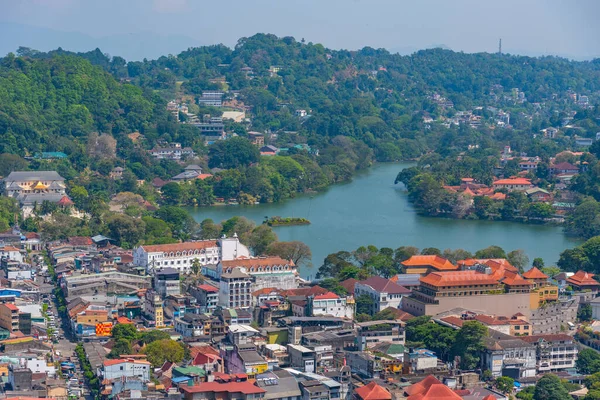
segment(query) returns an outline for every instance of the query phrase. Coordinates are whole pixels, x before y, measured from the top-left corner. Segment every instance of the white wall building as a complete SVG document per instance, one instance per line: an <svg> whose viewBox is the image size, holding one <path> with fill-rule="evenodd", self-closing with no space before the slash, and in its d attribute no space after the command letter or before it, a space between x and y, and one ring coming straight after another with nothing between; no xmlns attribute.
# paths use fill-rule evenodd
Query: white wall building
<svg viewBox="0 0 600 400"><path fill-rule="evenodd" d="M104 361L101 373L104 379L120 379L124 377L137 377L147 383L150 379L150 365L149 361L128 359L117 359L115 360L108 360Z"/></svg>
<svg viewBox="0 0 600 400"><path fill-rule="evenodd" d="M23 263L24 260L21 251L17 248L13 246L10 246L6 245L4 246L0 246L0 258L6 258L12 261L17 261L15 262Z"/></svg>
<svg viewBox="0 0 600 400"><path fill-rule="evenodd" d="M251 286L253 281L252 277L239 268L235 268L230 272L221 274L219 285L219 305L225 308L250 308L252 301L252 291Z"/></svg>
<svg viewBox="0 0 600 400"><path fill-rule="evenodd" d="M401 286L390 280L377 276L373 276L367 279L356 283L354 295L355 299L362 295L369 295L374 301L374 305L370 312L374 314L388 307L396 308L400 308L403 296L410 295L411 291L405 287Z"/></svg>
<svg viewBox="0 0 600 400"><path fill-rule="evenodd" d="M298 288L299 276L295 264L291 261L283 259L279 257L255 257L257 258L232 259L224 259L217 265L217 273L219 277L224 273L230 272L236 268L240 268L245 273L249 275L253 278L251 292L266 288L277 288L282 290L286 290Z"/></svg>
<svg viewBox="0 0 600 400"><path fill-rule="evenodd" d="M250 257L250 253L247 247L240 243L238 238L234 234L234 237L221 239L159 245L149 245L137 247L133 252L134 262L135 265L144 267L148 270L157 269L164 267L168 267L176 269L184 273L190 273L193 260L198 259L201 265L216 264L222 260L232 260L239 257Z"/></svg>
<svg viewBox="0 0 600 400"><path fill-rule="evenodd" d="M352 319L354 315L354 299L351 297L341 297L332 292L327 293L309 298L309 316L321 316L326 315L336 317L347 318Z"/></svg>

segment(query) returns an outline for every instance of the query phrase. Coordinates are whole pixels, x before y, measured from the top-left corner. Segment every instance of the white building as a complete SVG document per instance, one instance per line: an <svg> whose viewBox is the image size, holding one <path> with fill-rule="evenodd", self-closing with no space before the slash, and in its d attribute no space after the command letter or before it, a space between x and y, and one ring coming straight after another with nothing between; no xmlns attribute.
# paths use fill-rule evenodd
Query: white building
<svg viewBox="0 0 600 400"><path fill-rule="evenodd" d="M251 287L253 281L252 277L239 268L235 268L230 272L221 274L219 285L219 305L225 308L249 308L252 302Z"/></svg>
<svg viewBox="0 0 600 400"><path fill-rule="evenodd" d="M354 315L354 305L355 305L353 297L341 297L332 292L329 292L324 294L315 296L309 298L309 316L322 316L326 315L336 317L347 318L352 319Z"/></svg>
<svg viewBox="0 0 600 400"><path fill-rule="evenodd" d="M217 272L218 276L238 268L244 273L252 277L252 284L251 293L264 288L277 288L282 290L286 290L298 288L299 276L295 264L291 261L285 260L279 257L258 257L256 258L230 259L224 259L217 265Z"/></svg>
<svg viewBox="0 0 600 400"><path fill-rule="evenodd" d="M592 309L592 319L595 320L600 320L600 297L597 297L589 302Z"/></svg>
<svg viewBox="0 0 600 400"><path fill-rule="evenodd" d="M19 249L12 246L4 245L5 246L0 246L0 258L5 258L9 260L18 262L19 263L23 263L24 259L23 260L23 255Z"/></svg>
<svg viewBox="0 0 600 400"><path fill-rule="evenodd" d="M222 260L232 260L238 257L250 257L250 253L247 247L240 243L238 238L234 234L234 237L215 240L209 240L159 245L145 245L135 248L133 254L135 265L144 267L148 270L158 269L164 267L170 267L178 270L184 273L189 273L193 262L196 258L200 263L200 265L216 264Z"/></svg>
<svg viewBox="0 0 600 400"><path fill-rule="evenodd" d="M148 382L150 379L150 363L144 360L124 359L116 359L114 360L105 360L101 371L99 371L104 379L112 380L113 379L120 379L126 377L135 377L139 378L144 382Z"/></svg>
<svg viewBox="0 0 600 400"><path fill-rule="evenodd" d="M356 283L354 294L355 299L362 295L369 295L375 302L370 314L374 314L388 307L396 308L400 308L403 296L408 296L412 292L408 289L399 285L392 281L378 276L373 276L367 279Z"/></svg>

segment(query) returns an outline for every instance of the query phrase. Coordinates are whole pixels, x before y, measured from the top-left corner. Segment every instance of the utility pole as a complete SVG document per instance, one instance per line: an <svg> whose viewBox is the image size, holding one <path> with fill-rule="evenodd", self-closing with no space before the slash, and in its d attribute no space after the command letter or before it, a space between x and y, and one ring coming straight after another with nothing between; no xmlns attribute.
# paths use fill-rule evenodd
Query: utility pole
<svg viewBox="0 0 600 400"><path fill-rule="evenodd" d="M501 55L502 55L502 40L500 37L499 41L498 54Z"/></svg>

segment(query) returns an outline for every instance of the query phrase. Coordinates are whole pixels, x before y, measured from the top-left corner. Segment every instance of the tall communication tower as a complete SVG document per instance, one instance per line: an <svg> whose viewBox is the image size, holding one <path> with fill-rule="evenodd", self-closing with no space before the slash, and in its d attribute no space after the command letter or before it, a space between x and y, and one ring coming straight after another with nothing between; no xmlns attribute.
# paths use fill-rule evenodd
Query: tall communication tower
<svg viewBox="0 0 600 400"><path fill-rule="evenodd" d="M501 55L502 55L502 40L500 37L499 41L498 54Z"/></svg>

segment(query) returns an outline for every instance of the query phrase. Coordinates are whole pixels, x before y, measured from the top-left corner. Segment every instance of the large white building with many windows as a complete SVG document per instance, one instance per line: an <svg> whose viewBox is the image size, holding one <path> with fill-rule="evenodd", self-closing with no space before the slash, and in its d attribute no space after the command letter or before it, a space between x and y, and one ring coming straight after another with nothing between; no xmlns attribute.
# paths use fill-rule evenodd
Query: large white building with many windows
<svg viewBox="0 0 600 400"><path fill-rule="evenodd" d="M176 269L183 273L187 273L191 272L192 263L197 259L201 265L217 264L223 260L231 260L241 257L250 257L250 253L247 247L239 242L239 239L234 234L234 237L215 240L210 240L158 245L145 245L137 247L133 253L135 265L144 267L149 271L161 269L167 267Z"/></svg>

